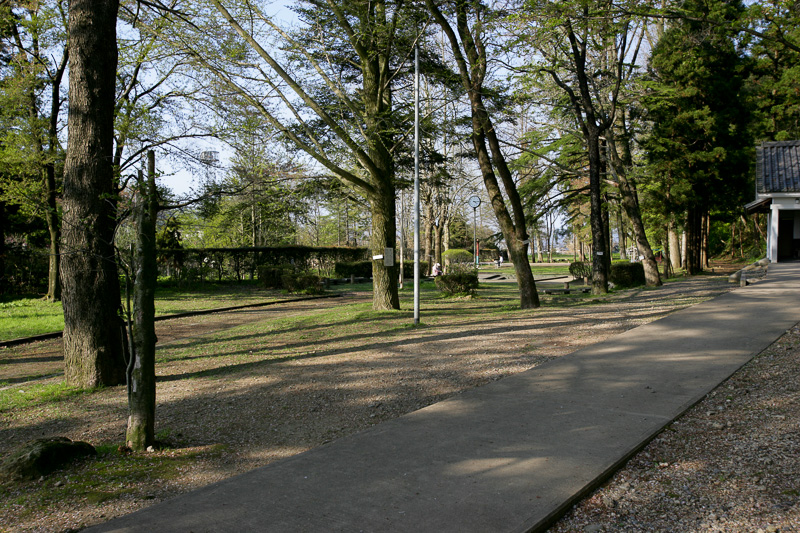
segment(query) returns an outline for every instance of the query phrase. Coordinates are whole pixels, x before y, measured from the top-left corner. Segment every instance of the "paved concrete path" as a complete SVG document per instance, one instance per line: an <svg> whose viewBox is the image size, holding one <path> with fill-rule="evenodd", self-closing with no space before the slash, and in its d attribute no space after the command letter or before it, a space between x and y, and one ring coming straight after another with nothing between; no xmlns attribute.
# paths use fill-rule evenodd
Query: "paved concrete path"
<svg viewBox="0 0 800 533"><path fill-rule="evenodd" d="M404 532L509 532L541 530L576 500L597 485L668 424L800 320L800 264L776 264L764 280L524 372L456 396L445 401L324 446L176 498L91 529L95 531L223 532L230 531L327 532L331 531Z"/></svg>

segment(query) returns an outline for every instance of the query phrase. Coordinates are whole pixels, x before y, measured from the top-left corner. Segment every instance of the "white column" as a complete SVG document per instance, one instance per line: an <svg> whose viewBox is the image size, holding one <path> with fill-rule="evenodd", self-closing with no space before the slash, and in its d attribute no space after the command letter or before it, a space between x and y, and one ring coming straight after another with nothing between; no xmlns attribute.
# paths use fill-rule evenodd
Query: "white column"
<svg viewBox="0 0 800 533"><path fill-rule="evenodd" d="M772 203L769 215L768 225L767 258L774 262L778 262L778 235L780 207L777 203Z"/></svg>

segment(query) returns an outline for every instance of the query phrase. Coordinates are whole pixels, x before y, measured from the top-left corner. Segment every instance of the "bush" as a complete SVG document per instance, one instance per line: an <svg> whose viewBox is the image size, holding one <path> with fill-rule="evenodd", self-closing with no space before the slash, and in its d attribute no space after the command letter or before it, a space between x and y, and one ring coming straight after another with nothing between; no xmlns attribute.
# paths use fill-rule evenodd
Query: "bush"
<svg viewBox="0 0 800 533"><path fill-rule="evenodd" d="M580 261L576 262L572 262L569 267L569 271L570 275L572 275L574 279L581 279L592 276L592 265L588 262L583 262Z"/></svg>
<svg viewBox="0 0 800 533"><path fill-rule="evenodd" d="M345 278L350 278L351 276L367 278L372 278L372 261L364 260L366 261L344 262L337 262L334 269L336 277Z"/></svg>
<svg viewBox="0 0 800 533"><path fill-rule="evenodd" d="M443 293L449 296L458 295L473 295L478 287L478 277L476 273L472 272L463 272L454 274L446 274L435 278L436 287Z"/></svg>
<svg viewBox="0 0 800 533"><path fill-rule="evenodd" d="M460 249L450 249L441 254L446 266L446 270L447 274L458 274L471 272L474 268L473 262L474 258L472 253L466 250Z"/></svg>
<svg viewBox="0 0 800 533"><path fill-rule="evenodd" d="M323 293L323 281L321 277L311 273L297 273L287 272L282 277L283 288L291 293L318 294Z"/></svg>
<svg viewBox="0 0 800 533"><path fill-rule="evenodd" d="M610 271L609 280L617 287L624 288L640 286L646 283L643 265L639 262L633 263L624 261L612 262Z"/></svg>

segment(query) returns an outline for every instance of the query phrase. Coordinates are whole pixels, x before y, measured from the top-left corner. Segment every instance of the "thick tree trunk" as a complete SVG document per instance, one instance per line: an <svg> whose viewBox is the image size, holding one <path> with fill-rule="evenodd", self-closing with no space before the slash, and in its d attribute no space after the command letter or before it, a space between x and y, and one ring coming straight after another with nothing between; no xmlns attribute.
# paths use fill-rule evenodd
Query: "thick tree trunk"
<svg viewBox="0 0 800 533"><path fill-rule="evenodd" d="M434 262L442 263L442 255L443 249L442 245L443 229L441 221L440 223L434 226Z"/></svg>
<svg viewBox="0 0 800 533"><path fill-rule="evenodd" d="M594 124L589 124L586 133L586 138L588 146L589 164L590 208L590 225L592 233L592 294L606 294L608 290L608 275L606 257L608 251L606 247L607 239L604 226L602 213L603 207L601 187L601 164L599 132Z"/></svg>
<svg viewBox="0 0 800 533"><path fill-rule="evenodd" d="M69 384L82 387L121 384L126 379L121 330L119 280L113 244L114 230L116 224L115 177L112 164L113 150L115 82L117 59L116 34L117 0L72 0L69 5L70 63L69 89L68 144L64 173L62 253L61 267L65 324L64 331L65 377Z"/></svg>
<svg viewBox="0 0 800 533"><path fill-rule="evenodd" d="M371 244L372 256L385 255L386 248L390 248L396 252L396 227L394 198L383 194L370 200L372 213L372 235ZM397 282L397 265L389 267L385 266L386 259L373 259L373 310L384 310L399 309L399 296Z"/></svg>
<svg viewBox="0 0 800 533"><path fill-rule="evenodd" d="M155 314L154 297L157 279L156 244L156 224L158 209L158 201L155 180L154 154L151 150L148 154L148 175L146 183L140 183L141 205L137 207L136 270L134 285L132 352L133 362L129 386L129 413L126 437L126 444L135 451L142 451L155 444L155 417L156 395L155 356L156 335L155 330Z"/></svg>

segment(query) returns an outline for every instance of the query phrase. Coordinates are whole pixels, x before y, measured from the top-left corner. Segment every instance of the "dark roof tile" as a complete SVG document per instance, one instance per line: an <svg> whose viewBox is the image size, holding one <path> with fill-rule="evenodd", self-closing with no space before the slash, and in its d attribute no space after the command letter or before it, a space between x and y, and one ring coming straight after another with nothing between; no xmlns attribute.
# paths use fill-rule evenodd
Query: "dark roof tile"
<svg viewBox="0 0 800 533"><path fill-rule="evenodd" d="M757 148L757 162L756 167L757 193L783 193L800 192L800 141L781 141L779 142L765 142Z"/></svg>

